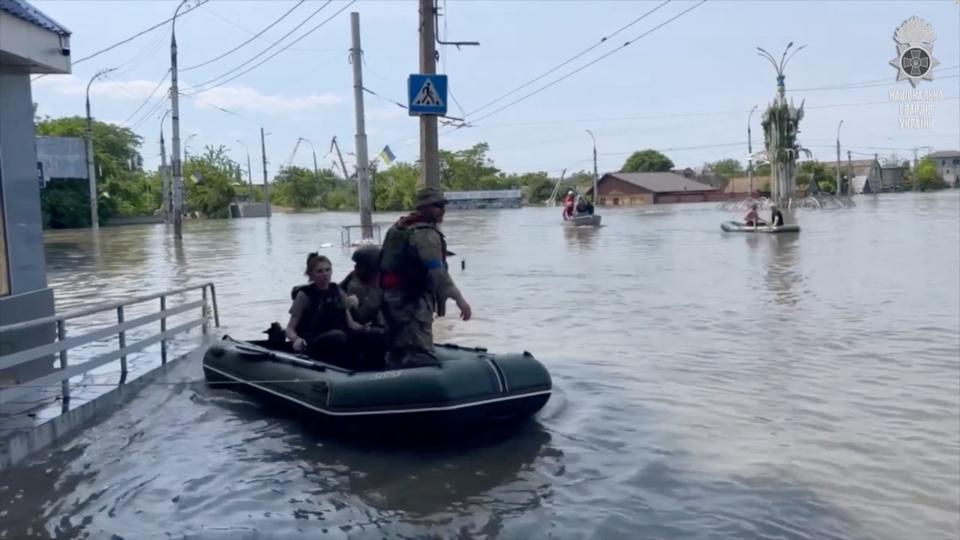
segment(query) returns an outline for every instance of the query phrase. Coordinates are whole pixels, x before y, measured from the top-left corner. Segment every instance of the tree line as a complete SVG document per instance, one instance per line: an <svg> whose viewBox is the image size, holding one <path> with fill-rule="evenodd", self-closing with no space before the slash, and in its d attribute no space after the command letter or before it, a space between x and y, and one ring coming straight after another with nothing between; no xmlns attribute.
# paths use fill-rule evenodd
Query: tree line
<svg viewBox="0 0 960 540"><path fill-rule="evenodd" d="M97 121L93 125L95 167L98 172L99 215L101 222L117 217L155 215L161 213L162 191L159 171L144 171L141 153L143 139L127 128ZM592 184L592 173L582 170L560 178L545 172L507 173L498 168L489 156L490 148L487 143L479 143L467 149L456 151L440 150L440 179L442 188L449 191L520 189L525 204L534 205L546 203L559 183L558 200L570 189L586 189ZM188 215L209 218L228 218L230 204L236 201L264 201L264 186L245 183L240 165L229 157L227 147L208 145L201 154L192 154L183 162L184 210ZM297 211L312 209L347 211L358 209L356 179L342 179L331 169L310 170L300 166L280 167L269 186L271 204ZM47 183L40 193L44 226L51 228L86 227L90 225L88 182L74 179L58 179ZM395 162L384 169L376 162L371 165L371 197L374 211L403 211L411 208L419 179L419 163ZM621 168L621 172L650 172L675 170L674 162L661 152L647 148L629 155ZM85 126L84 117L37 119L36 134L46 136L83 137ZM804 162L798 166L797 183L801 187L815 183L821 191L832 192L835 188L835 172L822 163ZM703 171L710 172L724 184L714 186L722 190L729 179L746 175L745 166L734 158L704 164ZM934 189L945 187L932 160L924 159L915 170L918 189ZM768 164L754 166L755 176L770 175ZM912 190L914 179L912 172L907 181Z"/></svg>

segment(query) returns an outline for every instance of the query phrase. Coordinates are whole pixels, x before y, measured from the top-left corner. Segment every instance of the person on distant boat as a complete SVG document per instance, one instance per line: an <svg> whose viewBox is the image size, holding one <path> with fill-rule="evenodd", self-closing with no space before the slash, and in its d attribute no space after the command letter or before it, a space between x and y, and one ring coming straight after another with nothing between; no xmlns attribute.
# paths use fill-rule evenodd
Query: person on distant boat
<svg viewBox="0 0 960 540"><path fill-rule="evenodd" d="M398 220L387 232L381 249L379 269L379 283L382 293L382 312L387 325L387 365L395 366L436 365L438 361L434 349L432 327L434 313L441 314L445 311L441 308L449 297L455 300L464 321L471 318L473 311L448 273L446 239L436 226L443 221L447 201L440 190L433 188L423 188L417 192L415 199L416 211Z"/></svg>
<svg viewBox="0 0 960 540"><path fill-rule="evenodd" d="M566 220L570 219L574 216L575 204L575 194L573 190L569 190L564 199L563 219Z"/></svg>
<svg viewBox="0 0 960 540"><path fill-rule="evenodd" d="M758 211L758 204L752 204L751 209L744 218L744 222L746 226L761 226L766 224L760 219Z"/></svg>
<svg viewBox="0 0 960 540"><path fill-rule="evenodd" d="M784 226L784 220L783 215L776 204L772 203L770 206L771 212L771 226L775 228Z"/></svg>
<svg viewBox="0 0 960 540"><path fill-rule="evenodd" d="M579 199L576 208L576 215L593 215L594 209L593 204L589 200L584 197Z"/></svg>
<svg viewBox="0 0 960 540"><path fill-rule="evenodd" d="M353 331L361 331L365 328L354 321L348 308L349 302L346 295L337 284L331 283L332 265L327 257L311 252L307 259L305 274L309 277L310 284L294 287L291 293L293 303L289 311L290 318L285 331L286 336L292 343L294 351L304 353L318 359L337 362L345 360L349 351L348 346L348 332Z"/></svg>

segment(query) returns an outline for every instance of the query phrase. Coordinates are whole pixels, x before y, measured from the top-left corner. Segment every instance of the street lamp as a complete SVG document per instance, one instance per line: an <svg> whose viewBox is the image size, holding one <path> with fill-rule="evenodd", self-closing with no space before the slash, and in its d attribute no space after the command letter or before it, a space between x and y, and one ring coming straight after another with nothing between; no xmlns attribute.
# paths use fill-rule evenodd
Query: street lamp
<svg viewBox="0 0 960 540"><path fill-rule="evenodd" d="M593 197L591 202L594 204L599 204L599 201L597 187L598 178L597 157L596 143L594 134L588 129L584 129L591 137L593 144L593 163L594 167L593 188Z"/></svg>
<svg viewBox="0 0 960 540"><path fill-rule="evenodd" d="M250 187L251 193L252 197L252 178L251 163L250 158L249 149L244 141L240 140L236 140L235 142L241 145L245 148L247 163L248 183Z"/></svg>
<svg viewBox="0 0 960 540"><path fill-rule="evenodd" d="M753 167L752 140L751 121L752 115L758 107L756 104L750 111L748 115L748 173L749 193L752 199L754 191L753 186Z"/></svg>
<svg viewBox="0 0 960 540"><path fill-rule="evenodd" d="M94 159L94 153L92 139L92 121L90 99L89 94L92 83L99 78L106 74L116 70L116 68L108 68L97 72L89 81L86 87L86 129L85 133L86 143L86 157L88 173L90 209L92 229L95 234L99 232L98 213L98 200L97 183Z"/></svg>
<svg viewBox="0 0 960 540"><path fill-rule="evenodd" d="M180 10L188 0L181 0L176 9L171 21L171 40L170 44L171 64L171 87L170 92L172 115L172 136L173 154L172 163L174 199L173 203L174 217L174 234L177 239L182 239L182 178L180 144L179 107L178 72L177 63L177 47L175 33L176 18Z"/></svg>
<svg viewBox="0 0 960 540"><path fill-rule="evenodd" d="M840 134L840 129L844 121L840 120L838 124L837 131L836 145L837 153L836 176L836 188L835 192L837 196L842 195L842 190L840 172L840 158L841 154L839 134Z"/></svg>
<svg viewBox="0 0 960 540"><path fill-rule="evenodd" d="M316 153L314 145L310 140L300 137L299 140L305 142L311 146L315 176L319 176L318 170Z"/></svg>
<svg viewBox="0 0 960 540"><path fill-rule="evenodd" d="M184 162L187 162L189 159L189 143L192 138L198 136L196 135L198 134L194 133L189 135L186 139L184 143Z"/></svg>
<svg viewBox="0 0 960 540"><path fill-rule="evenodd" d="M168 224L171 216L170 180L168 176L169 170L167 163L167 157L163 127L165 121L171 110L167 109L161 118L160 135L161 157L161 177L162 203L164 219L165 223Z"/></svg>

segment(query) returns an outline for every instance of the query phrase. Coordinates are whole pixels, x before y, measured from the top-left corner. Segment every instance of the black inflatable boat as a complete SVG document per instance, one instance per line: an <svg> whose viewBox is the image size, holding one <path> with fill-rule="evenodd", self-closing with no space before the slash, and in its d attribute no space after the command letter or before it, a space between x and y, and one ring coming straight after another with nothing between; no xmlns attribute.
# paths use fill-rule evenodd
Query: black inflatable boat
<svg viewBox="0 0 960 540"><path fill-rule="evenodd" d="M205 352L203 363L206 380L213 382L236 382L223 385L230 389L251 391L262 396L276 398L309 411L325 420L406 425L461 427L474 424L520 420L531 416L541 409L549 399L552 391L551 377L545 367L529 353L493 355L480 348L465 348L454 345L435 345L440 365L366 371L355 371L286 351L269 349L265 341L244 342L226 336Z"/></svg>

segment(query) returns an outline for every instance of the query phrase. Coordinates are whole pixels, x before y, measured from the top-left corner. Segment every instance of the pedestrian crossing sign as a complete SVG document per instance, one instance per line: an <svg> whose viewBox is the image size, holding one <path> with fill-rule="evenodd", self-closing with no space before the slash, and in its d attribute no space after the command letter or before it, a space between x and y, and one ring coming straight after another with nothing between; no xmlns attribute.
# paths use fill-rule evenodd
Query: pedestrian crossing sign
<svg viewBox="0 0 960 540"><path fill-rule="evenodd" d="M447 111L447 76L434 74L411 74L408 79L408 109L410 115L433 115L444 116Z"/></svg>

